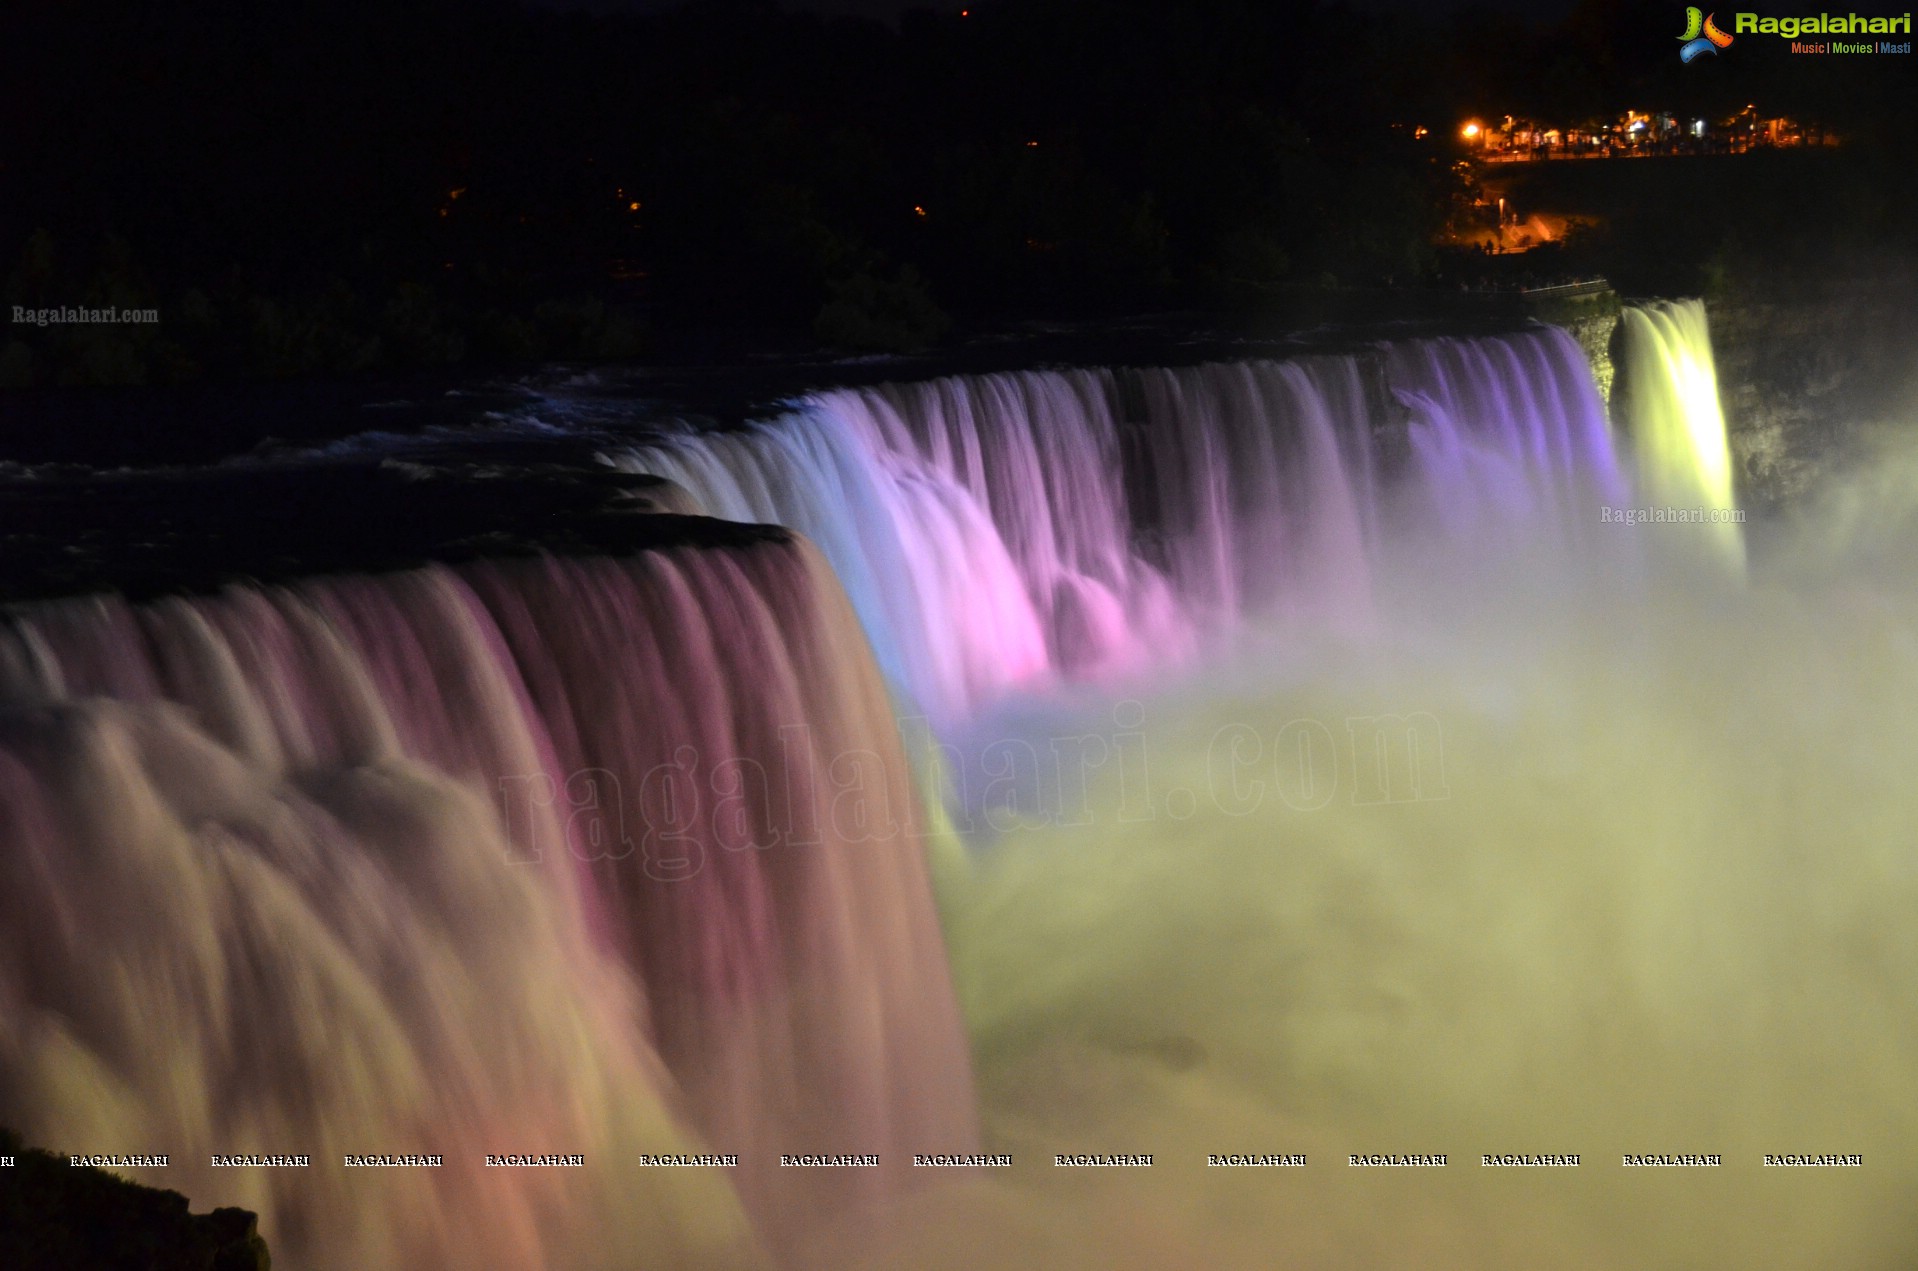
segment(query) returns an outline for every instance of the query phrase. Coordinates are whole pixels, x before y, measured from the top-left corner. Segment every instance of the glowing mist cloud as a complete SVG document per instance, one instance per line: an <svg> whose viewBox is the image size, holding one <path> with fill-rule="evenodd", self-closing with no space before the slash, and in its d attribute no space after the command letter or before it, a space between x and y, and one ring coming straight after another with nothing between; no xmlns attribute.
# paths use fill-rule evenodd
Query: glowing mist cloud
<svg viewBox="0 0 1918 1271"><path fill-rule="evenodd" d="M1285 640L1144 695L1102 728L1064 710L1022 719L1022 741L1095 732L1122 756L1097 764L1074 816L1030 816L948 883L942 907L978 1062L988 1145L1039 1162L847 1233L804 1263L812 1268L1080 1266L1162 1271L1185 1267L1662 1268L1760 1265L1780 1271L1915 1265L1918 1117L1918 869L1907 828L1918 816L1918 720L1885 704L1918 696L1918 456L1906 438L1804 519L1765 561L1764 587L1657 552L1632 571L1606 571L1600 546L1487 522L1427 552L1416 518L1386 532L1372 574L1380 622L1369 639L1315 646ZM1154 1153L1150 1176L1043 1168L1055 1152ZM1347 1166L1349 1153L1446 1153L1444 1170L1363 1171ZM1718 1153L1720 1169L1626 1170L1625 1154ZM1574 1169L1487 1169L1482 1153L1579 1153ZM1863 1168L1768 1169L1766 1153L1856 1153ZM1210 1168L1216 1153L1306 1155L1299 1170Z"/></svg>
<svg viewBox="0 0 1918 1271"><path fill-rule="evenodd" d="M1761 590L1684 569L1601 582L1584 568L1583 552L1509 534L1375 575L1385 638L1348 648L1274 650L1146 697L1127 761L1096 768L1086 816L1015 829L946 893L949 941L976 1041L988 1143L1027 1159L1089 1150L1156 1154L1150 1172L1032 1169L865 1230L885 1242L817 1267L950 1266L1570 1268L1761 1266L1783 1270L1913 1265L1918 1122L1918 874L1907 829L1917 815L1918 722L1885 704L1918 694L1918 576L1908 518L1874 578L1843 557ZM1432 760L1401 747L1391 762L1444 779L1374 783L1370 732L1344 723L1384 712L1426 721ZM1623 1170L1624 1153L1722 1153L1717 1170ZM1348 1153L1448 1153L1444 1170L1353 1170ZM1764 1169L1765 1152L1861 1153L1864 1169ZM1481 1153L1581 1153L1576 1170L1484 1169ZM1207 1169L1208 1154L1306 1153L1305 1169ZM1895 502L1862 515L1876 527L1918 487L1907 464ZM1323 745L1298 746L1299 721L1315 724ZM1314 797L1297 798L1302 755Z"/></svg>

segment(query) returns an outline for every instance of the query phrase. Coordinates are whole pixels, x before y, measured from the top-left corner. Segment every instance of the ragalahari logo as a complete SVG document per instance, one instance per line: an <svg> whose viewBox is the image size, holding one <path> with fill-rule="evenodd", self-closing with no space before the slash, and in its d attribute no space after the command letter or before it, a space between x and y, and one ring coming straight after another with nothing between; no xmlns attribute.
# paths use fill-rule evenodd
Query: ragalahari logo
<svg viewBox="0 0 1918 1271"><path fill-rule="evenodd" d="M1686 12L1686 29L1678 38L1684 42L1679 52L1682 61L1687 64L1704 54L1715 54L1717 48L1727 47L1733 41L1733 37L1716 27L1713 20L1714 15L1705 15L1698 7L1687 7Z"/></svg>

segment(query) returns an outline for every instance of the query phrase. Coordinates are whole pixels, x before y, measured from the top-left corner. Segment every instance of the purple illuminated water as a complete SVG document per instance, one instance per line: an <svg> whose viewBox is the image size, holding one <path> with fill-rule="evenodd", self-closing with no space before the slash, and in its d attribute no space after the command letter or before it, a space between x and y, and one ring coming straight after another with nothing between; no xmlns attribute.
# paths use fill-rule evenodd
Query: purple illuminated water
<svg viewBox="0 0 1918 1271"><path fill-rule="evenodd" d="M894 686L939 721L962 721L1014 688L1176 664L1232 635L1246 620L1279 618L1337 630L1366 624L1386 511L1410 499L1422 523L1438 530L1500 517L1582 525L1593 498L1624 496L1606 415L1580 348L1562 330L1543 328L1499 337L1406 341L1348 355L1164 369L1046 371L970 376L813 394L790 416L734 432L683 435L607 455L618 468L671 477L713 516L788 524L815 539L841 577Z"/></svg>

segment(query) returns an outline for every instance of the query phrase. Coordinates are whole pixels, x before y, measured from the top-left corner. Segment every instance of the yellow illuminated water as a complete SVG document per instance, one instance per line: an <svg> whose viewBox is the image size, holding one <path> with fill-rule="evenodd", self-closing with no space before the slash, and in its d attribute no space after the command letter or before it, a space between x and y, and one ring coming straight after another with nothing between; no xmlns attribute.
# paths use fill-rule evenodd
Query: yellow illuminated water
<svg viewBox="0 0 1918 1271"><path fill-rule="evenodd" d="M1736 509L1733 472L1704 303L1694 299L1629 305L1622 311L1614 413L1626 430L1635 457L1642 504L1714 515ZM1693 526L1715 556L1740 570L1746 561L1743 535L1737 523L1722 519Z"/></svg>

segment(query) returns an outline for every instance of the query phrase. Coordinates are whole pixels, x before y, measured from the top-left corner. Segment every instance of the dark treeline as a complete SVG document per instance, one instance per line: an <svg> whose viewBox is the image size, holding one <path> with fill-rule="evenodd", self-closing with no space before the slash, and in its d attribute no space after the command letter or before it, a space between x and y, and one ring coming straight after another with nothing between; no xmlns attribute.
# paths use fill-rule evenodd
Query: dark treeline
<svg viewBox="0 0 1918 1271"><path fill-rule="evenodd" d="M908 14L896 25L791 13L755 0L704 0L667 14L561 12L503 0L206 0L172 7L135 0L20 0L0 20L0 64L8 122L0 139L0 262L7 305L157 307L156 326L10 328L0 352L0 383L155 381L567 357L639 357L661 333L701 327L807 332L837 347L908 347L936 341L953 321L1241 302L1281 287L1405 286L1433 277L1434 237L1463 190L1456 125L1464 116L1518 113L1573 122L1632 107L1723 114L1753 98L1845 129L1865 156L1911 135L1910 79L1901 68L1830 66L1746 39L1717 60L1681 68L1672 6L1594 0L1551 29L1489 14L1385 19L1337 5L1266 0L1008 0ZM1846 195L1844 213L1868 236L1895 222L1902 189L1874 165Z"/></svg>

